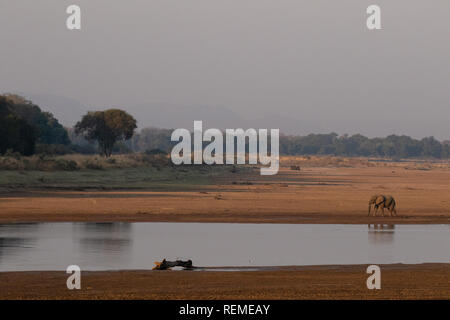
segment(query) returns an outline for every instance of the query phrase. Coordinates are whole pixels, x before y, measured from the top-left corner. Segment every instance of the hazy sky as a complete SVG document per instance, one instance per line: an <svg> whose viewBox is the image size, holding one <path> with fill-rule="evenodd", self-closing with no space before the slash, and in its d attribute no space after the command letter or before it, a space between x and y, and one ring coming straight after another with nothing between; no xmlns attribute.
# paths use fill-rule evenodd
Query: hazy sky
<svg viewBox="0 0 450 320"><path fill-rule="evenodd" d="M135 115L140 126L192 126L195 119L208 121L209 126L280 128L282 132L303 134L313 132L361 133L370 136L383 136L394 133L411 135L415 137L434 136L441 139L450 139L450 1L446 0L327 0L132 0L124 1L102 0L0 0L0 92L20 92L34 98L50 110L67 125L72 125L85 110L108 107L121 107ZM66 30L66 6L77 3L82 9L82 31ZM382 30L370 31L366 28L366 7L371 4L379 4L382 10Z"/></svg>

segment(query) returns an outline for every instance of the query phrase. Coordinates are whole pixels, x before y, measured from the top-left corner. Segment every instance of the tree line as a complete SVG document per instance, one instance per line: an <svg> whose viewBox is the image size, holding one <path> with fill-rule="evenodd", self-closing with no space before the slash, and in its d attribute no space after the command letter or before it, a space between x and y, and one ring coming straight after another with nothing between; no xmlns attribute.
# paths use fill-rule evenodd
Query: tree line
<svg viewBox="0 0 450 320"><path fill-rule="evenodd" d="M4 154L10 151L26 155L38 153L56 154L75 153L93 154L97 152L106 157L114 153L146 152L150 154L169 153L176 142L170 141L172 129L145 128L135 133L137 127L135 119L123 110L117 109L89 112L71 128L64 128L51 113L42 111L40 107L22 97L11 94L0 95L0 154ZM446 159L450 158L450 141L441 142L430 136L419 140L406 136L391 135L383 138L369 138L359 134L338 136L335 132L327 134L310 134L305 136L291 135L280 135L280 155L324 155L378 157L389 158L429 158Z"/></svg>
<svg viewBox="0 0 450 320"><path fill-rule="evenodd" d="M37 153L51 154L80 153L91 153L93 148L76 144L69 137L69 130L63 127L51 113L42 111L40 107L25 98L12 94L0 95L0 154L10 153L17 153L27 156ZM73 137L91 143L96 143L98 151L105 157L109 157L118 141L128 140L132 137L136 128L136 120L123 110L115 109L110 110L89 112L78 121L71 132Z"/></svg>
<svg viewBox="0 0 450 320"><path fill-rule="evenodd" d="M441 142L433 137L429 137L419 140L406 136L391 135L383 138L369 138L359 134L353 135L344 135L340 136L334 132L327 134L310 134L305 136L291 135L280 135L280 155L318 155L351 156L394 158L434 158L441 159L450 158L450 141ZM162 150L169 153L175 142L170 142L170 137L172 130L151 128L142 130L133 136L131 140L125 144L133 151Z"/></svg>
<svg viewBox="0 0 450 320"><path fill-rule="evenodd" d="M280 153L287 155L325 155L348 156L380 157L395 158L436 158L440 159L445 158L450 158L450 141L441 142L432 137L427 137L420 140L414 139L408 136L391 135L383 138L369 138L359 134L338 136L335 132L327 134L312 134L305 136L284 136L280 137Z"/></svg>

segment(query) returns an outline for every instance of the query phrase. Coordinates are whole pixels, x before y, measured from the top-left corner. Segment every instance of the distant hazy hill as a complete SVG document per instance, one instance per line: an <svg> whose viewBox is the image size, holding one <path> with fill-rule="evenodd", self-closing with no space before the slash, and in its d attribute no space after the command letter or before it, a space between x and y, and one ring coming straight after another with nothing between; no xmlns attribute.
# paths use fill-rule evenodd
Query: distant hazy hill
<svg viewBox="0 0 450 320"><path fill-rule="evenodd" d="M194 120L202 120L205 128L234 128L248 124L248 121L238 114L229 109L215 107L184 105L160 104L142 104L140 105L127 107L127 111L135 116L138 122L140 128L148 127L171 128L182 128L193 129L193 124Z"/></svg>
<svg viewBox="0 0 450 320"><path fill-rule="evenodd" d="M21 94L35 103L40 106L43 110L52 112L57 119L66 127L73 127L76 122L88 111L93 110L102 110L114 107L124 109L136 118L138 123L139 128L153 127L164 128L183 128L192 129L194 120L202 120L205 128L217 128L221 129L230 128L242 128L246 129L251 128L279 128L281 132L288 134L306 134L312 132L324 132L329 131L328 117L323 117L319 126L311 121L295 114L288 114L278 113L276 108L273 112L255 113L251 114L236 112L225 107L216 107L189 105L178 105L166 103L153 103L123 106L119 105L107 106L88 106L75 99L57 95L43 94Z"/></svg>
<svg viewBox="0 0 450 320"><path fill-rule="evenodd" d="M43 94L21 94L38 105L45 111L50 111L65 127L73 127L76 122L88 111L95 110L102 110L110 108L120 108L125 110L136 118L138 123L139 128L151 127L168 128L183 128L192 129L194 120L203 120L205 128L218 128L222 129L227 128L247 127L252 124L242 116L226 108L185 105L178 105L162 103L154 103L124 106L117 105L111 106L97 106L93 107L87 106L76 100L62 96Z"/></svg>
<svg viewBox="0 0 450 320"><path fill-rule="evenodd" d="M90 109L77 100L62 96L53 95L47 94L21 94L34 103L40 106L42 110L51 112L59 121L63 126L68 127L73 127L76 122Z"/></svg>

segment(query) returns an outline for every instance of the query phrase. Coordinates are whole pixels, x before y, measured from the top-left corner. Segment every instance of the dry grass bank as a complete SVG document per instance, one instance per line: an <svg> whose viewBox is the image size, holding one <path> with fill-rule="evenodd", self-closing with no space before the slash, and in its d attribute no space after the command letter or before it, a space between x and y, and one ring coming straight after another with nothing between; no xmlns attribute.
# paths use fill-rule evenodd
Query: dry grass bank
<svg viewBox="0 0 450 320"><path fill-rule="evenodd" d="M58 156L36 155L28 157L21 156L16 154L12 156L0 156L0 170L21 171L73 171L86 169L101 170L146 167L151 166L159 168L170 166L171 164L169 157L164 155L149 155L142 153L134 153L132 154L114 155L108 158L97 155L89 155L73 154Z"/></svg>
<svg viewBox="0 0 450 320"><path fill-rule="evenodd" d="M51 157L43 156L21 157L0 157L0 192L7 193L23 192L33 190L130 190L142 189L151 190L188 190L201 185L210 185L215 177L250 170L250 167L218 166L197 165L193 166L174 166L169 157L164 155L150 155L139 153L126 155L115 155L109 158L89 155L70 155Z"/></svg>

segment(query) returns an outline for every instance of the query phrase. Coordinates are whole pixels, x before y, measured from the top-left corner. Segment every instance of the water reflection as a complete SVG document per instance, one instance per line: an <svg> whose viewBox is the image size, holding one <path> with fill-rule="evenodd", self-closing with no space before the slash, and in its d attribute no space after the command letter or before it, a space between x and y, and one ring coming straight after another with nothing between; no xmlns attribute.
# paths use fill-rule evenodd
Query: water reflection
<svg viewBox="0 0 450 320"><path fill-rule="evenodd" d="M11 234L18 233L23 234L23 232L32 233L36 231L40 227L41 223L15 223L13 224L0 224L0 236L2 236L6 234Z"/></svg>
<svg viewBox="0 0 450 320"><path fill-rule="evenodd" d="M369 243L374 244L386 244L393 243L394 239L395 227L395 225L391 224L372 224L374 225L369 224L368 227L368 237Z"/></svg>
<svg viewBox="0 0 450 320"><path fill-rule="evenodd" d="M104 250L120 252L121 251L125 251L132 245L132 225L129 223L78 223L74 225L74 232L77 236L83 249L100 252Z"/></svg>
<svg viewBox="0 0 450 320"><path fill-rule="evenodd" d="M133 242L132 237L132 224L128 223L78 223L73 225L73 233L78 241L79 250L90 256L90 261L107 265L111 265L121 260L125 260L129 258L130 253Z"/></svg>
<svg viewBox="0 0 450 320"><path fill-rule="evenodd" d="M89 222L87 223L78 223L74 224L74 227L79 229L78 230L87 234L89 233L94 234L102 233L113 234L122 234L126 235L130 233L132 229L132 224L123 222Z"/></svg>
<svg viewBox="0 0 450 320"><path fill-rule="evenodd" d="M14 237L0 237L0 262L1 260L3 255L7 256L13 254L20 254L20 250L21 251L34 248L33 244L37 241L34 239Z"/></svg>
<svg viewBox="0 0 450 320"><path fill-rule="evenodd" d="M39 225L38 223L17 223L19 224L14 224L12 228L8 225L0 225L0 264L2 261L3 257L6 257L14 255L18 256L24 254L28 251L32 250L36 246L37 238L34 234L38 233ZM29 235L24 237L24 233L25 234Z"/></svg>

